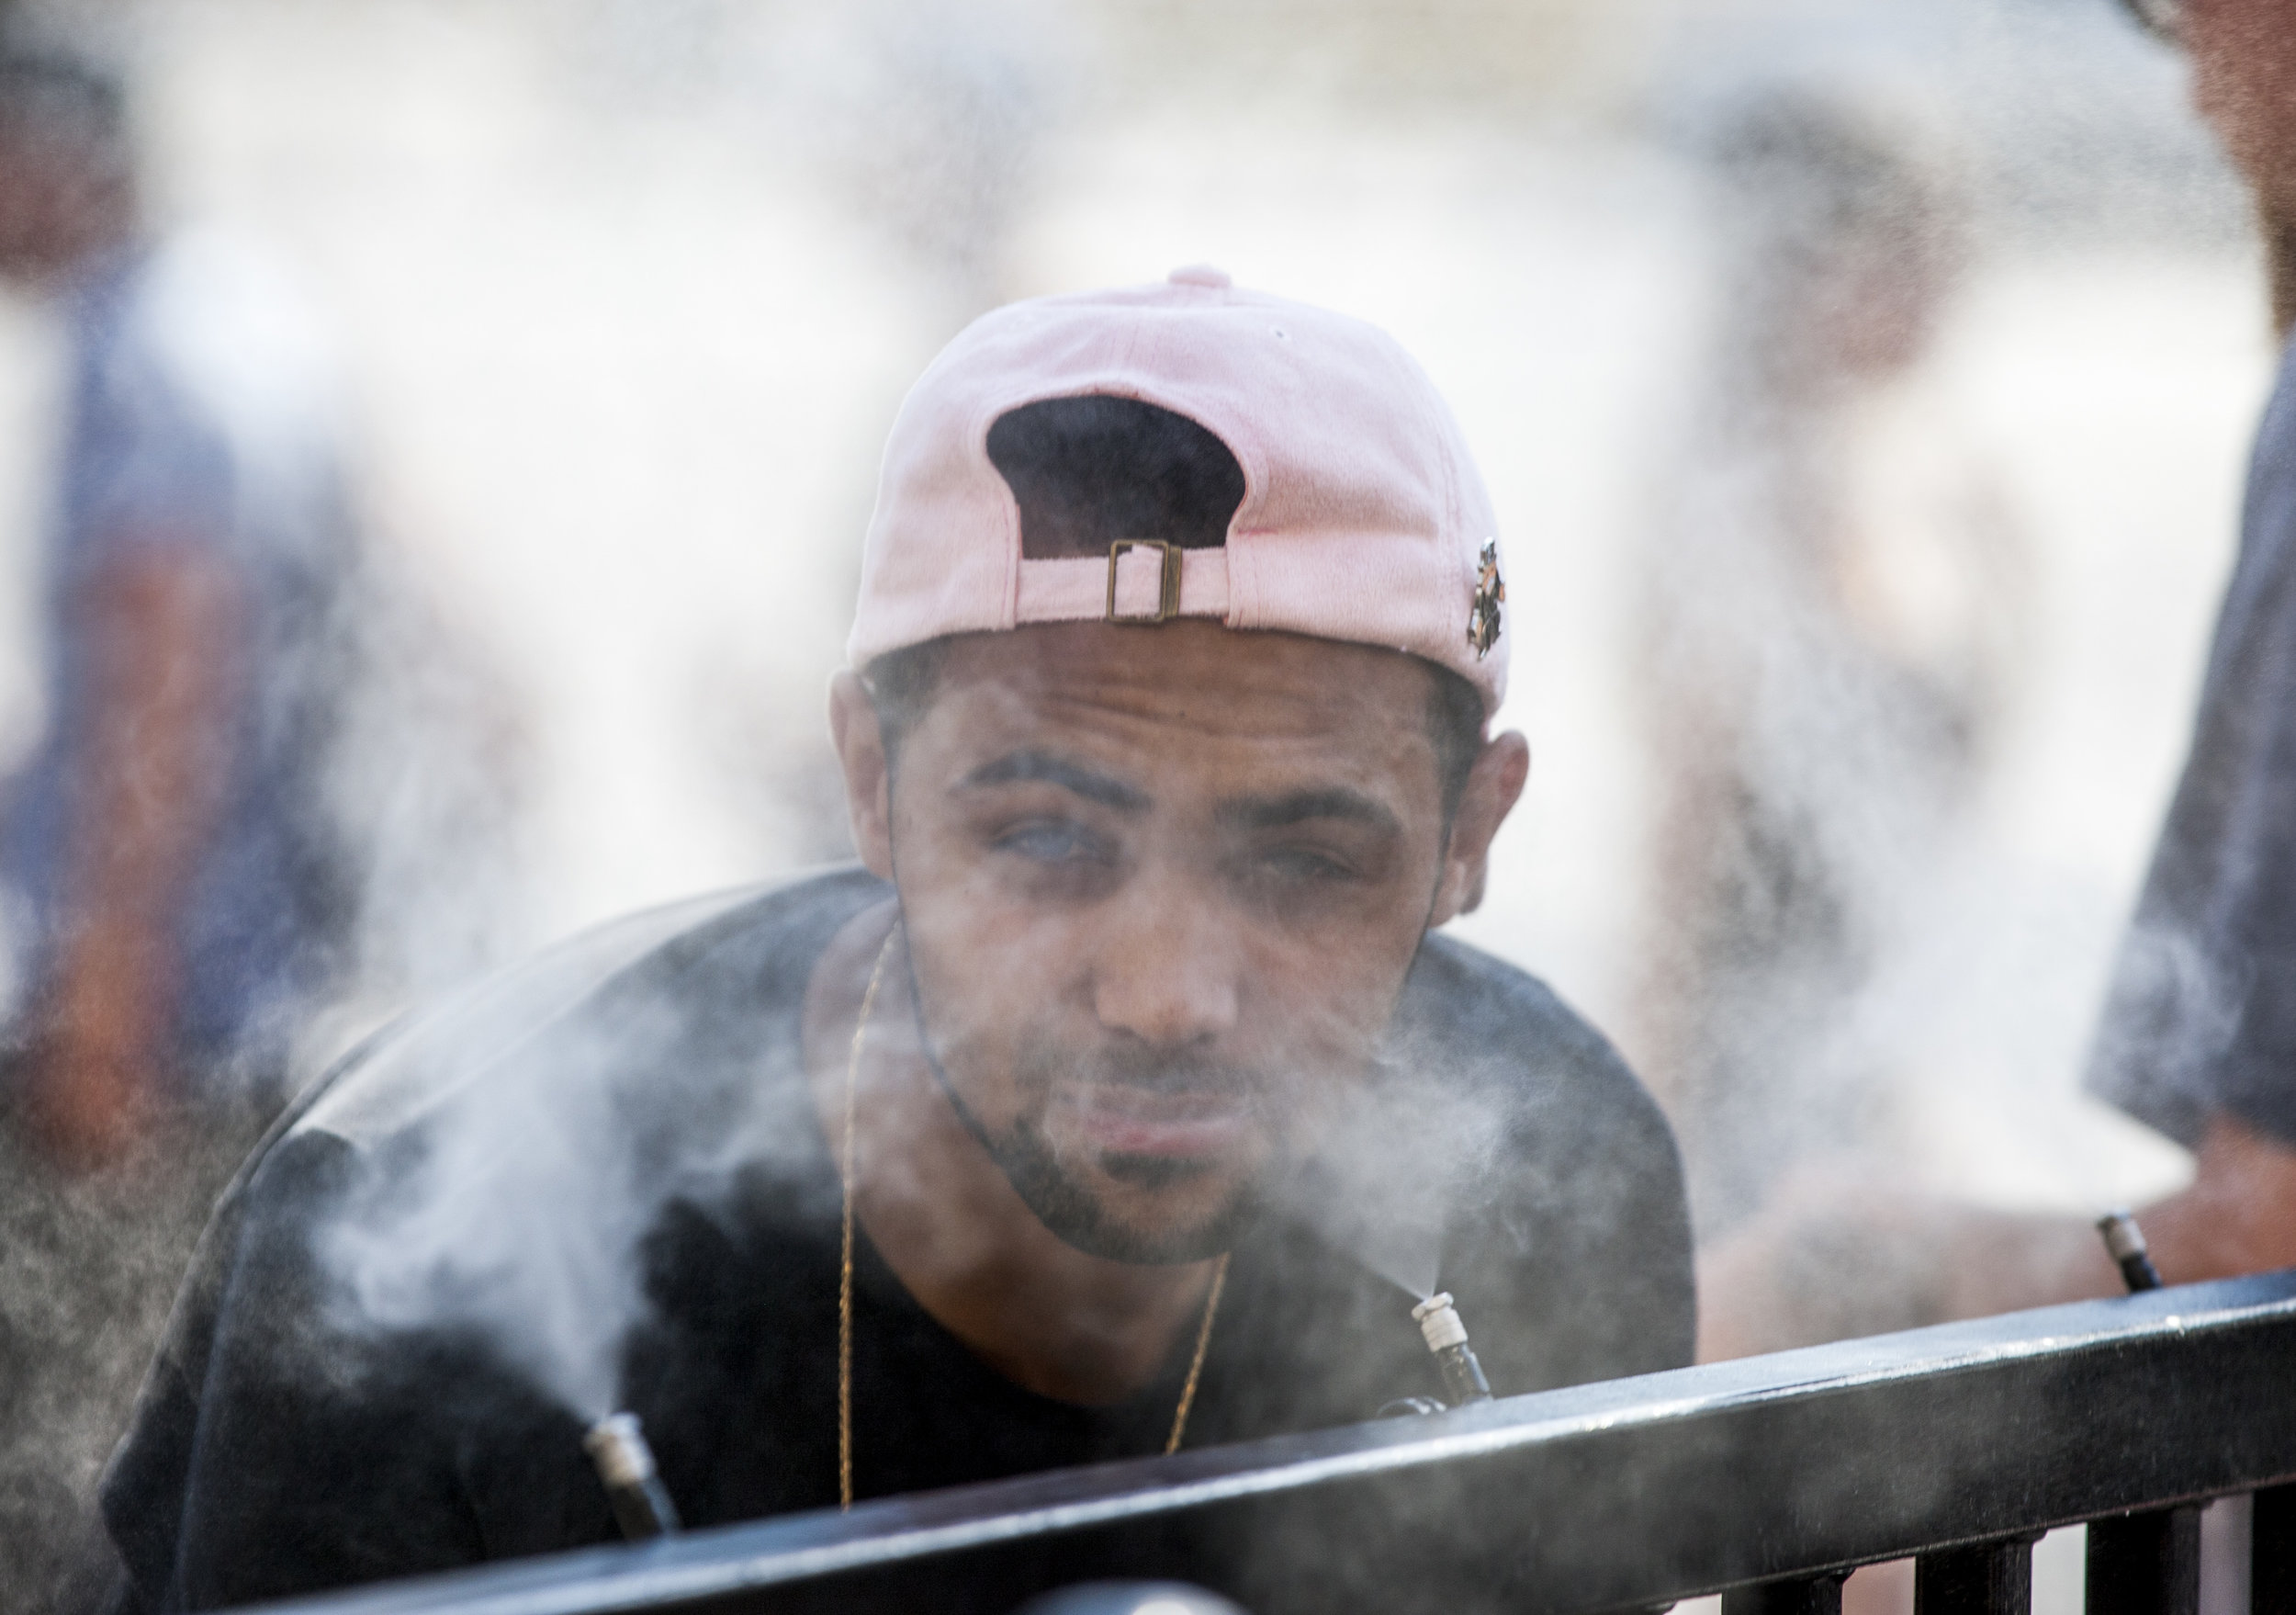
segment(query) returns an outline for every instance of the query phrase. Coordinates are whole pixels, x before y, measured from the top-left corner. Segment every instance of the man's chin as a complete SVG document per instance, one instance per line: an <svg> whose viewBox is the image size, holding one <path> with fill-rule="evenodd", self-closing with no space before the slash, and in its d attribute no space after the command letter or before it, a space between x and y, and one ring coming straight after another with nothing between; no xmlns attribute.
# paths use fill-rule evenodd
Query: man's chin
<svg viewBox="0 0 2296 1615"><path fill-rule="evenodd" d="M1167 1156L1103 1157L1089 1186L1066 1178L1062 1193L1030 1200L1041 1221L1065 1243L1097 1258L1144 1265L1177 1265L1208 1259L1230 1249L1251 1216L1255 1203L1247 1192L1218 1184L1217 1164Z"/></svg>
<svg viewBox="0 0 2296 1615"><path fill-rule="evenodd" d="M1219 1163L1208 1159L1155 1154L1129 1154L1118 1153L1100 1156L1097 1163L1100 1173L1129 1189L1152 1192L1199 1180L1219 1170Z"/></svg>
<svg viewBox="0 0 2296 1615"><path fill-rule="evenodd" d="M1064 1242L1084 1253L1106 1260L1142 1266L1185 1265L1210 1259L1227 1252L1234 1245L1241 1224L1225 1218L1212 1224L1193 1225L1184 1227L1151 1226L1102 1216L1088 1223L1050 1227Z"/></svg>
<svg viewBox="0 0 2296 1615"><path fill-rule="evenodd" d="M1100 1259L1146 1265L1175 1265L1204 1260L1227 1251L1256 1212L1255 1173L1249 1165L1226 1154L1161 1150L1110 1150L1073 1137L1054 1146L1032 1124L1025 1122L1002 1136L980 1135L1021 1200L1047 1228L1070 1247Z"/></svg>

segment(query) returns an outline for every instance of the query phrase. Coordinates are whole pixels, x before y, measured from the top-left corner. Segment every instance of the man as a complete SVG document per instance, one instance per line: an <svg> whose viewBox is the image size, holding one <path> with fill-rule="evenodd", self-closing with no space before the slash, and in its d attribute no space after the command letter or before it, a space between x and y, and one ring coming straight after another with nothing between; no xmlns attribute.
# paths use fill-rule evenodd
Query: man
<svg viewBox="0 0 2296 1615"><path fill-rule="evenodd" d="M2252 458L2237 558L2212 645L2193 740L2133 920L2119 956L2087 1077L2091 1090L2194 1150L2195 1178L2185 1190L2139 1212L2156 1265L2169 1282L2188 1282L2296 1265L2296 348L2287 348ZM2130 0L2140 19L2180 46L2191 62L2193 98L2252 190L2267 252L2275 322L2284 344L2296 322L2296 6L2284 0ZM1980 1259L1954 1310L1975 1313L2117 1290L2119 1278L2073 1227L2004 1218L1972 1230Z"/></svg>
<svg viewBox="0 0 2296 1615"><path fill-rule="evenodd" d="M2189 1188L2141 1214L2158 1266L2170 1282L2190 1282L2296 1264L2296 349L2289 352L2258 435L2243 514L2242 543L2212 648L2192 749L2117 970L2089 1074L2096 1090L2195 1150L2197 1173ZM2284 342L2296 320L2296 7L2282 0L2151 0L2144 13L2180 43L2192 62L2194 99L2253 190L2268 254L2276 322Z"/></svg>
<svg viewBox="0 0 2296 1615"><path fill-rule="evenodd" d="M0 1607L27 1612L66 1604L94 1532L96 1473L121 1430L202 1215L283 1091L286 1051L305 1006L330 980L348 917L316 758L329 728L335 673L333 628L348 536L337 487L327 369L293 299L264 264L207 233L152 232L140 208L120 83L88 62L0 39L0 277L57 315L68 371L51 517L39 549L46 731L0 801L0 955L7 1023L0 1071Z"/></svg>
<svg viewBox="0 0 2296 1615"><path fill-rule="evenodd" d="M1438 1284L1454 1293L1501 1395L1687 1361L1694 1319L1679 1167L1662 1119L1604 1041L1527 976L1432 933L1479 900L1491 842L1527 775L1521 736L1487 737L1512 639L1488 502L1455 424L1418 367L1371 327L1185 270L1158 287L1018 304L976 322L925 372L892 431L850 649L829 713L862 866L647 915L580 941L385 1035L305 1101L227 1197L106 1492L132 1609L199 1608L613 1539L607 1501L582 1454L583 1427L616 1406L638 1412L687 1524L703 1524L1366 1418L1389 1399L1441 1393L1410 1309Z"/></svg>
<svg viewBox="0 0 2296 1615"><path fill-rule="evenodd" d="M2189 1282L2296 1265L2296 348L2288 349L2255 446L2237 559L2212 647L2192 747L2115 971L2086 1076L2089 1089L2194 1150L2192 1183L2138 1214L2156 1265L2168 1282ZM1703 1321L1702 1357L1728 1357L1855 1333L2121 1293L2123 1282L2088 1221L1875 1197L1864 1187L1816 1180L1703 1260L1705 1289L1721 1302ZM2267 253L2275 320L2284 344L2296 322L2296 6L2288 0L2128 0L2140 20L2179 45L2190 60L2194 99L2253 191ZM1881 1250L1893 1250L1903 1305L1886 1316L1843 1309L1835 1275L1846 1265L1872 1270Z"/></svg>
<svg viewBox="0 0 2296 1615"><path fill-rule="evenodd" d="M242 251L205 234L156 237L143 224L118 82L72 56L0 51L0 276L60 305L68 325L73 382L46 581L48 734L6 801L0 862L15 910L18 975L28 986L7 1098L33 1136L68 1169L100 1167L129 1155L170 1109L228 1086L276 1091L291 1027L336 964L348 914L316 768L336 674L330 654L349 545L332 435L332 392L322 349L279 277Z"/></svg>

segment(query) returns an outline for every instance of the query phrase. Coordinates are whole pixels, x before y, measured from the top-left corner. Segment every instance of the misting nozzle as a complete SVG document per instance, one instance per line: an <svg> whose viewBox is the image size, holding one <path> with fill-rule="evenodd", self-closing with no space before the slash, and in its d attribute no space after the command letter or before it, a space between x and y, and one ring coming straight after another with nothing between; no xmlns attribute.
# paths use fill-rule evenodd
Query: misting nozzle
<svg viewBox="0 0 2296 1615"><path fill-rule="evenodd" d="M1492 1393L1469 1341L1467 1331L1448 1293L1435 1294L1415 1307L1412 1312L1429 1349L1435 1357L1452 1406L1491 1399Z"/></svg>
<svg viewBox="0 0 2296 1615"><path fill-rule="evenodd" d="M658 1474L656 1461L636 1415L620 1411L600 1421L590 1429L583 1441L607 1493L615 1518L627 1540L637 1542L673 1533L681 1528L678 1513Z"/></svg>
<svg viewBox="0 0 2296 1615"><path fill-rule="evenodd" d="M2097 1225L2110 1253L2119 1266L2129 1292L2136 1293L2162 1288L2163 1279L2151 1259L2144 1235L2133 1214L2116 1210L2099 1219Z"/></svg>

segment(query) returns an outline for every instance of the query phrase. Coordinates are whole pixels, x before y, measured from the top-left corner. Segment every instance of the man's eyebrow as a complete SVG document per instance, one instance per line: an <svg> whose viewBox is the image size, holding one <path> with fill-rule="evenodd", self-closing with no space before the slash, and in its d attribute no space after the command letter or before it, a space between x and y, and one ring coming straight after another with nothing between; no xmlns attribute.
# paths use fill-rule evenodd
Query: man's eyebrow
<svg viewBox="0 0 2296 1615"><path fill-rule="evenodd" d="M1311 820L1329 819L1346 820L1392 833L1401 828L1395 814L1376 799L1346 787L1308 788L1273 797L1245 799L1223 805L1218 812L1221 821L1233 827L1253 830L1277 829Z"/></svg>
<svg viewBox="0 0 2296 1615"><path fill-rule="evenodd" d="M1132 785L1053 753L1026 750L1013 752L974 769L958 783L957 790L1019 783L1040 782L1057 785L1088 800L1124 811L1141 811L1151 806L1148 796Z"/></svg>

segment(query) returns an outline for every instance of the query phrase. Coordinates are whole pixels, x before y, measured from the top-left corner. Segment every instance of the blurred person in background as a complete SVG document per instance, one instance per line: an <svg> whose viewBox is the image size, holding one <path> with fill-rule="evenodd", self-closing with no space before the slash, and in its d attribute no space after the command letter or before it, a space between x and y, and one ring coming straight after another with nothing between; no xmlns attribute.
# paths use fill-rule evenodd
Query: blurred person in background
<svg viewBox="0 0 2296 1615"><path fill-rule="evenodd" d="M258 255L208 233L155 233L141 214L119 83L73 56L21 51L0 57L0 272L57 305L68 331L71 383L45 570L47 734L7 798L0 860L17 921L22 1045L9 1080L19 1123L62 1164L90 1168L121 1158L174 1106L226 1086L276 1101L296 1022L340 968L352 919L345 866L324 804L319 765L341 676L333 644L351 556L326 352L290 284Z"/></svg>
<svg viewBox="0 0 2296 1615"><path fill-rule="evenodd" d="M1913 117L1885 114L1871 97L1789 85L1750 99L1719 125L1708 149L1723 247L1717 347L1661 541L1648 555L1644 637L1662 804L1644 1023L1654 1082L1682 1131L1702 1238L1739 1225L1796 1169L1874 1142L1888 1084L1905 1077L1873 1025L1872 1005L1893 992L1908 913L1977 777L2009 677L2020 610L2020 547L1994 480L1925 382L1924 362L1962 259L1962 199L1937 142Z"/></svg>
<svg viewBox="0 0 2296 1615"><path fill-rule="evenodd" d="M49 308L63 327L69 377L39 585L47 730L0 803L0 868L17 989L8 1059L0 1072L0 1606L17 1612L67 1606L101 1574L101 1534L90 1529L96 1472L120 1428L211 1196L282 1093L299 1020L342 964L352 905L318 770L339 676L337 629L351 542L337 473L332 389L321 348L291 288L262 260L212 235L154 231L141 209L121 82L102 65L0 34L0 277Z"/></svg>
<svg viewBox="0 0 2296 1615"><path fill-rule="evenodd" d="M2286 346L2296 320L2296 6L2286 0L2143 0L2139 16L2179 43L2191 62L2194 99L2252 190L2266 247L2274 317L2285 353L2251 461L2238 554L2211 649L2191 748L2111 983L2087 1078L2091 1090L2195 1151L2191 1185L2140 1214L2158 1267L2171 1283L2296 1265L2296 349ZM2110 1292L2110 1283L2088 1262L2059 1270L2065 1283Z"/></svg>
<svg viewBox="0 0 2296 1615"><path fill-rule="evenodd" d="M2195 1282L2296 1264L2296 348L2287 349L2251 461L2239 548L2212 646L2190 751L2112 977L2085 1078L2091 1090L2193 1150L2194 1176L2187 1188L2139 1212L2156 1265L2169 1282ZM2120 1293L2123 1283L2086 1219L1999 1213L1933 1200L1856 1194L1818 1189L1779 1209L1726 1261L1701 1264L1714 1296L1731 1292L1732 1329L1701 1337L1709 1356L1826 1338L1795 1319L1790 1262L1756 1260L1761 1254L1824 1248L1871 1255L1880 1244L1922 1254L1901 1268L1927 1322ZM2193 99L2251 188L2266 250L2274 317L2284 345L2296 321L2296 6L2284 0L2130 0L2141 21L2178 45L2191 62ZM1851 1334L1899 1320L1835 1317L1826 1334Z"/></svg>

